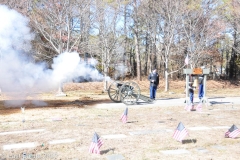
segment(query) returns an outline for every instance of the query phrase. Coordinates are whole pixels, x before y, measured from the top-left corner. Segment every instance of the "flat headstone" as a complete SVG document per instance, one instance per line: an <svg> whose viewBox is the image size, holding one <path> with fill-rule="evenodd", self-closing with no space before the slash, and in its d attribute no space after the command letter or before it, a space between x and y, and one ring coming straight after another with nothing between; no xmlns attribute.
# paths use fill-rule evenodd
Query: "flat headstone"
<svg viewBox="0 0 240 160"><path fill-rule="evenodd" d="M224 109L227 110L240 110L236 108L230 108L228 109Z"/></svg>
<svg viewBox="0 0 240 160"><path fill-rule="evenodd" d="M70 143L75 142L75 139L63 139L61 140L57 140L49 141L49 144L57 144L66 143Z"/></svg>
<svg viewBox="0 0 240 160"><path fill-rule="evenodd" d="M46 119L43 120L49 122L53 121L51 118L48 118Z"/></svg>
<svg viewBox="0 0 240 160"><path fill-rule="evenodd" d="M36 144L34 143L19 143L17 144L13 144L5 145L3 146L3 150L20 149L21 148L32 148L36 146Z"/></svg>
<svg viewBox="0 0 240 160"><path fill-rule="evenodd" d="M164 154L166 155L173 154L171 155L180 154L189 154L191 153L187 150L183 149L179 149L175 150L168 150L160 151Z"/></svg>
<svg viewBox="0 0 240 160"><path fill-rule="evenodd" d="M231 127L227 126L215 126L211 128L215 129L229 129Z"/></svg>
<svg viewBox="0 0 240 160"><path fill-rule="evenodd" d="M166 130L142 130L144 131L139 131L129 132L130 135L142 135L149 134L153 134L161 132L166 132Z"/></svg>
<svg viewBox="0 0 240 160"><path fill-rule="evenodd" d="M187 129L192 130L210 130L211 128L203 126L201 127L190 127Z"/></svg>
<svg viewBox="0 0 240 160"><path fill-rule="evenodd" d="M52 121L61 121L63 120L59 117L54 117L53 116Z"/></svg>
<svg viewBox="0 0 240 160"><path fill-rule="evenodd" d="M119 139L123 138L126 138L127 136L123 134L116 134L114 135L102 135L101 137L105 139L116 139L121 138Z"/></svg>
<svg viewBox="0 0 240 160"><path fill-rule="evenodd" d="M166 132L173 132L173 130L169 129L165 129Z"/></svg>
<svg viewBox="0 0 240 160"><path fill-rule="evenodd" d="M219 116L215 116L216 119L225 119L225 117Z"/></svg>
<svg viewBox="0 0 240 160"><path fill-rule="evenodd" d="M111 155L107 156L107 160L124 160L125 159L122 155L118 154L113 154L115 155Z"/></svg>
<svg viewBox="0 0 240 160"><path fill-rule="evenodd" d="M210 147L215 148L219 150L225 150L227 148L225 146L219 145L214 145Z"/></svg>
<svg viewBox="0 0 240 160"><path fill-rule="evenodd" d="M197 148L197 151L201 153L205 153L209 152L207 149L203 148Z"/></svg>
<svg viewBox="0 0 240 160"><path fill-rule="evenodd" d="M40 132L45 131L45 129L37 129L33 130L26 130L18 131L4 132L0 133L0 135L4 135L15 134L27 133Z"/></svg>
<svg viewBox="0 0 240 160"><path fill-rule="evenodd" d="M1 125L11 125L18 124L20 122L2 122Z"/></svg>

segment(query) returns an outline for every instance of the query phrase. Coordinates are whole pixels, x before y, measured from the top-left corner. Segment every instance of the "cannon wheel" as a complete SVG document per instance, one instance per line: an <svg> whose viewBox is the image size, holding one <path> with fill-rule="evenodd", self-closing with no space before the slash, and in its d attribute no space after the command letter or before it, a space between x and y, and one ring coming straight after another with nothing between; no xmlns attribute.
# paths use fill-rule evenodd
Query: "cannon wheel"
<svg viewBox="0 0 240 160"><path fill-rule="evenodd" d="M120 89L120 94L121 102L122 102L127 105L131 105L135 104L138 100L140 95L140 89L138 85L137 84L137 83L130 81L131 82L127 82L122 85Z"/></svg>
<svg viewBox="0 0 240 160"><path fill-rule="evenodd" d="M111 100L118 103L121 102L120 93L119 95L120 87L118 87L118 84L122 82L115 81L111 83L108 90L108 94Z"/></svg>

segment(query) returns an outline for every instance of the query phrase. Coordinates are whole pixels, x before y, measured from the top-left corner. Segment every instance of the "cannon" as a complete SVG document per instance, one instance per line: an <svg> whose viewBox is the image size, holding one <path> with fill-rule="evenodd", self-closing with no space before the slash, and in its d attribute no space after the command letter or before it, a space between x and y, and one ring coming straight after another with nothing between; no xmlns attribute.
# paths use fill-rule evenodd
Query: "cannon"
<svg viewBox="0 0 240 160"><path fill-rule="evenodd" d="M138 84L132 81L126 82L125 83L117 81L115 81L111 83L108 89L108 94L110 98L112 101L117 103L121 102L127 105L131 105L136 104L136 102L140 99L146 102L150 102L149 103L153 102L153 100L146 96L140 94L141 92L139 87Z"/></svg>

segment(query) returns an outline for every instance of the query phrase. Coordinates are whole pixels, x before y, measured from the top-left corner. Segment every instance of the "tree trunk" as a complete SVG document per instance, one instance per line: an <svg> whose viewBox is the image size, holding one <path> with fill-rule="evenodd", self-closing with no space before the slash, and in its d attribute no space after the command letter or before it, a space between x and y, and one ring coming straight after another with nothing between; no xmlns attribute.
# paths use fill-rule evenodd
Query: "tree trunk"
<svg viewBox="0 0 240 160"><path fill-rule="evenodd" d="M147 33L146 40L145 50L145 54L144 57L145 55L144 60L144 75L147 76L148 74L148 62L149 48L148 39L148 35Z"/></svg>
<svg viewBox="0 0 240 160"><path fill-rule="evenodd" d="M236 71L235 59L236 53L235 48L237 48L237 36L236 29L235 29L233 37L234 42L231 55L230 59L229 74L229 78L232 79L237 77L235 75Z"/></svg>
<svg viewBox="0 0 240 160"><path fill-rule="evenodd" d="M135 49L136 55L135 53L136 57L137 69L137 81L141 81L141 64L140 60L139 47L138 40L138 36L136 33L134 39L135 45Z"/></svg>
<svg viewBox="0 0 240 160"><path fill-rule="evenodd" d="M165 91L166 93L169 89L169 83L168 70L168 59L166 59L165 64Z"/></svg>
<svg viewBox="0 0 240 160"><path fill-rule="evenodd" d="M151 58L150 48L147 56L147 69L148 75L151 71L151 61L150 56Z"/></svg>
<svg viewBox="0 0 240 160"><path fill-rule="evenodd" d="M152 45L152 69L155 68L157 68L157 57L156 50L156 46L155 41L156 41L155 39Z"/></svg>

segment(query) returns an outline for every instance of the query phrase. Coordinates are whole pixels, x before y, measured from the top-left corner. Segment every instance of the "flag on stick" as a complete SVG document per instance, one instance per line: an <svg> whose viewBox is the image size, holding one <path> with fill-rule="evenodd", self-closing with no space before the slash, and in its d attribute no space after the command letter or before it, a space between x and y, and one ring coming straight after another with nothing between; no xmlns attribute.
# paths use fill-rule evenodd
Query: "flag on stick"
<svg viewBox="0 0 240 160"><path fill-rule="evenodd" d="M184 108L186 110L188 110L188 104L186 104Z"/></svg>
<svg viewBox="0 0 240 160"><path fill-rule="evenodd" d="M202 102L199 102L199 103L196 108L196 110L201 112L202 110Z"/></svg>
<svg viewBox="0 0 240 160"><path fill-rule="evenodd" d="M182 140L188 133L186 129L182 123L180 122L177 127L174 133L173 138L176 139L176 140L181 142Z"/></svg>
<svg viewBox="0 0 240 160"><path fill-rule="evenodd" d="M126 108L120 119L123 123L126 123L127 121L128 108Z"/></svg>
<svg viewBox="0 0 240 160"><path fill-rule="evenodd" d="M188 53L185 59L185 64L188 65L189 64L189 60Z"/></svg>
<svg viewBox="0 0 240 160"><path fill-rule="evenodd" d="M190 111L194 108L194 104L191 103L187 103L184 108L186 111Z"/></svg>
<svg viewBox="0 0 240 160"><path fill-rule="evenodd" d="M233 126L225 133L225 138L234 138L238 136L239 133L240 135L240 131L235 125L231 125Z"/></svg>
<svg viewBox="0 0 240 160"><path fill-rule="evenodd" d="M100 147L102 146L103 142L99 137L99 135L95 132L93 137L92 140L89 151L89 153L100 154Z"/></svg>

